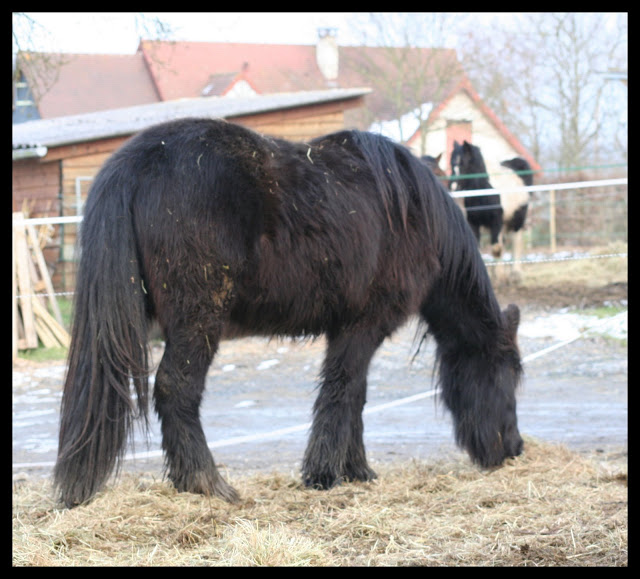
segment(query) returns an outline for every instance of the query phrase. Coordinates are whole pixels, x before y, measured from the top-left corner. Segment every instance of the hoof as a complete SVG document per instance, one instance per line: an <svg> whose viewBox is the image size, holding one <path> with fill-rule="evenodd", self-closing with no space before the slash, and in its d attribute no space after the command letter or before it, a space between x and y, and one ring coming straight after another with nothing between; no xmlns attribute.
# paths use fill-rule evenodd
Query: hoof
<svg viewBox="0 0 640 579"><path fill-rule="evenodd" d="M337 477L333 475L324 473L326 474L314 475L307 475L303 476L303 483L305 487L320 490L328 490L334 486L338 486L344 481L343 477Z"/></svg>
<svg viewBox="0 0 640 579"><path fill-rule="evenodd" d="M367 482L376 479L378 475L370 468L366 466L359 469L354 469L343 475L338 476L332 473L308 474L303 474L303 482L306 487L321 490L327 490L339 485L343 482L356 482L354 481Z"/></svg>
<svg viewBox="0 0 640 579"><path fill-rule="evenodd" d="M239 502L240 498L236 490L229 484L216 472L199 472L190 476L182 478L178 480L169 477L178 492L190 492L196 494L201 494L207 496L216 496L230 503L235 503Z"/></svg>

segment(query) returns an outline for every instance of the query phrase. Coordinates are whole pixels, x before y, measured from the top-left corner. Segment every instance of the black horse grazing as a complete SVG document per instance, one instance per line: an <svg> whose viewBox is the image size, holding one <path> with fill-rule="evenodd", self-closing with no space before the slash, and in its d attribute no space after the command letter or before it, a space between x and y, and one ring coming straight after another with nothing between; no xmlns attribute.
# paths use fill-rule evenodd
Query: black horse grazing
<svg viewBox="0 0 640 579"><path fill-rule="evenodd" d="M253 334L276 336L326 336L328 343L310 436L302 467L305 485L326 489L344 480L370 480L376 476L365 458L362 415L369 362L379 345L413 314L419 314L436 340L442 398L454 417L456 442L480 465L491 468L520 453L523 443L517 428L515 390L522 371L516 339L519 311L514 305L501 312L472 234L462 213L428 168L404 148L378 135L346 130L301 145L263 136L222 120L186 119L155 126L134 137L107 161L95 179L85 208L68 371L62 400L59 447L53 480L62 501L69 507L88 501L103 485L121 457L136 413L147 419L148 393L147 329L152 318L158 321L167 344L156 375L153 400L160 419L167 474L177 489L236 500L236 491L219 475L198 418L206 374L222 338Z"/></svg>
<svg viewBox="0 0 640 579"><path fill-rule="evenodd" d="M514 241L516 255L521 251L521 231L524 225L528 209L529 193L525 191L509 193L464 197L464 204L467 214L467 219L478 241L480 240L480 227L488 228L490 234L493 256L497 258L502 256L504 234L513 233L519 234L518 239ZM451 189L457 191L467 191L493 188L489 180L484 159L478 147L465 141L461 144L455 142L450 161L451 171ZM502 165L520 173L521 184L531 185L533 181L528 162L521 157L501 162ZM500 187L514 186L516 182L501 182Z"/></svg>

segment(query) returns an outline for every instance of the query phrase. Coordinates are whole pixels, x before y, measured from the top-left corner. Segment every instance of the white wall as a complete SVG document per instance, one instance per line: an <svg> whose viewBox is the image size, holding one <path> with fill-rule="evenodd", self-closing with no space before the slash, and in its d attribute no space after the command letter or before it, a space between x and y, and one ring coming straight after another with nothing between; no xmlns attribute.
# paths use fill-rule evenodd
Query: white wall
<svg viewBox="0 0 640 579"><path fill-rule="evenodd" d="M450 100L427 134L426 141L426 154L436 156L441 153L446 153L446 121L471 121L472 127L472 143L480 148L490 175L491 184L495 187L505 186L513 184L511 171L501 166L499 162L518 156L517 152L500 133L490 120L476 107L474 101L462 90ZM423 154L419 151L420 139L416 138L410 146L415 155ZM503 181L508 180L508 184Z"/></svg>

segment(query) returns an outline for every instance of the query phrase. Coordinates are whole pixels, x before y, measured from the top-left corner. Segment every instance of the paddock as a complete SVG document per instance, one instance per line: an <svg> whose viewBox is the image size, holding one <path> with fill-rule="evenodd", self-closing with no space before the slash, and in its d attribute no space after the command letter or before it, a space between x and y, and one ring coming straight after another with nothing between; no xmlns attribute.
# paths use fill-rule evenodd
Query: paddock
<svg viewBox="0 0 640 579"><path fill-rule="evenodd" d="M580 335L587 325L597 325L595 316L534 307L523 310L520 344L525 362L525 380L518 396L520 422L526 445L524 455L491 473L473 467L452 441L450 424L429 393L432 353L428 347L411 363L413 334L411 326L383 345L372 364L365 427L365 444L380 478L374 483L345 484L326 492L306 490L300 484L299 470L314 393L315 373L322 358L323 343L268 343L254 338L222 344L219 361L210 369L203 412L207 433L224 472L244 498L238 507L186 493L175 493L162 475L157 439L148 446L138 437L136 457L126 461L124 472L90 505L60 512L54 503L48 481L54 459L62 363L14 370L14 432L26 433L14 439L14 564L151 565L333 565L626 566L627 349L624 340L624 300L619 293L621 310L600 328ZM531 356L581 335L576 339L536 359ZM594 303L582 296L592 306L608 293L593 292Z"/></svg>
<svg viewBox="0 0 640 579"><path fill-rule="evenodd" d="M544 308L582 308L604 302L626 300L626 246L624 225L627 213L626 179L544 184L533 187L529 226L526 237L528 250L524 267L531 280L529 286L497 288L501 304L516 302L524 308L537 306ZM25 396L24 417L16 424L25 428L14 437L14 462L16 471L47 469L53 462L57 442L51 434L55 428L60 393L58 389L64 370L63 364L53 364L53 379L47 378L47 368L34 368L35 375L23 378L19 369L14 369L14 389L28 383L43 394ZM294 417L284 412L285 423L281 422L276 411L273 420L266 418L261 431L249 432L241 417L243 413L258 411L262 407L251 398L243 398L247 393L244 384L233 388L234 403L240 406L231 413L237 420L228 431L229 419L221 422L215 414L210 418L215 427L206 434L212 444L232 448L235 440L250 440L272 432L265 440L277 440L280 436L299 445L304 443L308 418L308 401L314 394L319 362L317 356L313 362L295 362L296 378L304 377L304 384L290 400L285 396L280 405L289 408L297 399L300 407ZM224 345L219 358L210 369L205 400L215 405L214 392L225 391L219 385L254 368L257 373L248 382L258 388L264 379L278 385L282 384L283 355L304 357L307 352L320 353L324 347L321 341L298 344L277 344L259 340L252 342L233 341ZM419 357L410 364L410 354L413 343L405 343L397 349L398 372L413 376L418 366L430 369L430 361ZM414 434L428 436L423 429L442 419L443 432L451 426L437 413L421 422ZM568 278L556 283L546 283L546 269L562 269ZM152 437L150 446L142 445L149 459L160 463L158 441ZM415 389L406 391L407 396L422 395L430 390L425 373ZM569 200L578 208L579 216L567 229ZM389 402L385 399L376 400L374 383L369 392L368 408ZM438 443L452 444L449 432L434 436ZM50 226L52 219L31 219L34 226ZM248 347L256 359L241 361L243 349ZM300 454L292 450L288 467L293 469ZM611 245L592 250L603 239L612 239ZM269 397L273 390L265 388L258 398L263 401ZM588 273L574 276L570 268L575 266L578 272L583 266ZM233 356L233 351L239 355L237 361L224 363L225 356ZM65 218L67 224L81 223L81 218ZM488 268L494 265L490 255L484 254ZM251 460L242 458L238 463L249 468ZM395 389L401 380L389 375ZM60 299L70 299L70 293L57 294ZM425 451L430 457L431 444L424 444ZM558 226L555 221L558 214L564 225ZM41 410L41 402L54 405ZM382 356L382 361L393 356L390 352ZM256 461L260 461L262 452L255 452ZM526 370L526 380L532 380L531 372ZM395 399L402 399L403 392L399 391ZM413 448L413 442L406 441L407 448ZM599 281L604 291L596 291ZM30 433L25 440L21 432ZM381 410L376 416L387 416ZM523 349L523 357L531 352ZM33 421L32 416L44 418ZM233 459L226 455L225 462Z"/></svg>
<svg viewBox="0 0 640 579"><path fill-rule="evenodd" d="M619 308L620 322L626 309L626 245L584 245L573 251L566 250L555 263L550 249L529 251L532 261L524 266L532 278L545 267L557 267L566 272L571 264L589 264L586 276L570 275L578 281L572 292L566 281L550 285L536 279L531 290L510 287L497 290L500 303L516 298L524 313L519 339L526 375L518 396L519 421L529 452L490 475L474 468L454 445L449 420L436 403L432 385L433 344L426 344L412 362L415 335L410 325L384 344L372 364L365 416L365 443L373 466L391 478L400 473L415 486L404 490L404 501L413 500L415 488L431 493L432 506L422 505L419 520L447 522L442 511L457 491L467 493L487 480L487 493L455 524L476 524L466 532L474 537L455 547L456 533L435 525L448 538L449 551L437 550L418 529L402 532L399 524L383 517L360 520L356 512L367 512L367 493L374 495L382 482L347 485L309 497L299 486L299 471L323 346L323 341L295 343L246 339L224 343L207 377L207 392L202 410L207 436L227 477L251 495L261 483L268 488L234 511L220 501L174 495L160 474L161 462L155 423L148 447L140 436L126 463L124 477L111 482L108 491L129 505L136 504L130 489L139 491L139 498L155 510L179 503L193 517L191 525L179 512L167 515L176 530L170 538L155 542L163 549L173 546L175 565L210 565L233 561L211 550L211 540L230 546L234 536L266 542L280 538L290 545L304 537L319 545L311 532L293 524L289 535L274 511L262 512L255 507L283 496L308 502L300 520L320 523L341 509L352 518L349 529L365 541L340 535L344 549L361 550L334 560L315 554L314 564L613 565L626 565L627 336L612 328L588 329L596 320L584 321L581 314L607 302ZM72 515L59 512L38 484L49 476L55 455L55 435L64 363L14 366L14 433L13 466L16 496L30 487L41 493L38 499L18 500L13 564L110 564L172 564L170 559L156 560L150 543L119 530L123 541L139 553L91 561L86 536L43 526L54 518L72 525ZM577 511L586 495L584 490L567 497L558 489L577 483L584 489L591 487L606 493L608 503L595 501L590 513L578 521L562 514ZM547 525L526 527L518 521L532 517L532 504L546 504L551 518L539 518ZM29 551L21 542L26 535L43 539L43 547L57 544L46 557ZM106 493L85 517L94 517L107 507ZM556 486L549 473L563 470L569 478ZM481 527L492 507L496 517L493 529ZM577 316L570 333L557 317ZM557 524L553 540L548 536L549 520ZM302 556L280 564L305 564ZM550 214L548 204L541 211L540 223ZM81 518L81 529L90 525L89 518ZM106 548L95 538L94 551ZM114 527L125 513L117 510ZM484 519L475 519L474 510L484 513ZM268 560L253 559L253 564L269 564ZM550 301L540 296L546 286ZM492 486L493 507L487 503ZM151 516L143 506L139 516Z"/></svg>
<svg viewBox="0 0 640 579"><path fill-rule="evenodd" d="M269 467L270 460L265 453L274 447L288 450L279 459L279 465L289 470L296 470L305 440L315 388L325 346L324 341L267 340L260 337L223 342L218 356L209 370L202 412L208 441L232 471L236 468L260 470ZM599 320L581 317L579 311L592 310L606 302L617 305L623 314L617 318L618 324L625 324L626 293L626 257L596 257L610 255L612 248L602 248L593 258L537 263L528 265L533 287L504 287L497 296L524 304L519 343L525 366L525 380L518 399L524 398L542 388L546 388L547 368L553 365L558 376L572 384L572 388L557 396L579 406L588 396L573 397L580 387L584 372L593 378L601 367L612 374L612 380L626 380L626 360L619 359L610 369L607 364L608 349L596 355L590 352L593 333L586 332L573 342L564 345L556 352L538 353L555 344L560 344ZM434 344L429 341L414 358L416 325L410 323L384 344L372 363L366 412L368 448L380 446L379 457L412 456L430 459L438 456L444 447L456 454L450 431L450 420L443 411L437 409L432 372ZM41 464L45 471L53 464L57 443L57 413L64 366L62 362L32 368L23 375L19 366L14 369L14 388L25 389L24 398L14 398L17 422L23 430L17 430L14 439L15 470L28 470L31 463ZM565 419L575 413L568 410L557 418L547 416L543 424L537 424L535 409L527 422L532 435L583 450L596 445L599 434L588 420L572 431L566 429ZM157 466L162 462L157 422L152 425L152 437L148 448L141 436L127 463L136 468L139 463ZM603 405L598 421L616 425L617 433L609 445L626 444L626 385L619 393L618 420L608 420L608 409ZM622 354L626 335L615 326L608 327L599 334L623 341ZM576 286L570 287L566 276L550 282L551 275L542 268L576 279ZM593 270L600 273L602 286L587 287ZM153 350L156 363L161 356L162 343L156 342ZM590 360L596 370L585 370L584 358ZM547 325L548 334L529 329ZM526 411L525 401L519 401L519 410ZM542 415L550 413L548 408L539 410ZM539 356L527 363L527 356ZM20 432L29 432L27 440ZM536 403L535 395L529 402Z"/></svg>

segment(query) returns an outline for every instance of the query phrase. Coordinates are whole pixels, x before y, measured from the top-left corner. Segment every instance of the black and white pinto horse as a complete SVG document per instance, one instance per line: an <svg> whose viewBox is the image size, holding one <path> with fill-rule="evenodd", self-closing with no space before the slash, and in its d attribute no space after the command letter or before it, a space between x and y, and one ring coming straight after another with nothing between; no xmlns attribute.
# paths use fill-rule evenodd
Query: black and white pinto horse
<svg viewBox="0 0 640 579"><path fill-rule="evenodd" d="M464 197L464 205L468 221L479 243L482 228L488 229L490 235L492 255L496 258L501 258L504 247L504 238L511 233L513 241L514 271L519 271L519 262L523 251L522 233L528 211L529 193L524 191ZM455 192L489 189L494 188L489 180L484 159L479 148L463 140L462 144L455 142L450 161L451 173L450 189ZM501 162L502 166L512 169L513 174L496 176L496 189L533 184L531 168L528 162L520 157Z"/></svg>
<svg viewBox="0 0 640 579"><path fill-rule="evenodd" d="M436 341L441 397L453 416L456 442L482 467L493 467L521 453L523 444L517 426L515 390L522 372L516 337L520 311L512 304L502 313L472 233L462 213L431 171L406 149L379 135L354 131L337 132L304 144L269 138L222 120L184 119L152 127L132 138L104 164L90 189L80 236L81 256L77 278L71 346L61 408L58 456L53 479L60 500L69 507L84 503L102 488L122 457L135 418L147 422L149 398L147 332L152 319L160 323L166 346L157 371L152 400L160 420L167 475L177 489L236 501L239 495L220 475L207 444L199 416L206 374L222 339L246 335L327 337L327 349L301 476L308 487L326 489L346 480L368 481L376 476L365 458L362 415L370 360L382 342L412 315L418 315Z"/></svg>

